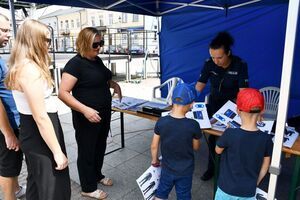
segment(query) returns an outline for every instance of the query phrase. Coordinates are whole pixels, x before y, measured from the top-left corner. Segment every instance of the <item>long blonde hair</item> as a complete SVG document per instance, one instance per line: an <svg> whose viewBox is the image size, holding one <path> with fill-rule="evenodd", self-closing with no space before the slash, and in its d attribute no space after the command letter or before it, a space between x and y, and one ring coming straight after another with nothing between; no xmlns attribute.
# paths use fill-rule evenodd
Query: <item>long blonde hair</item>
<svg viewBox="0 0 300 200"><path fill-rule="evenodd" d="M76 41L76 49L79 54L83 57L86 57L86 53L92 49L92 44L94 40L94 39L97 35L101 36L100 32L95 28L91 27L87 27L83 29L80 32Z"/></svg>
<svg viewBox="0 0 300 200"><path fill-rule="evenodd" d="M53 83L49 69L50 59L48 52L48 47L46 41L50 35L49 30L46 25L36 20L30 19L26 19L21 25L18 30L16 38L11 51L11 55L9 61L9 70L5 82L8 89L16 89L17 75L18 73L24 65L25 60L29 60L29 62L32 62L37 66L40 71L42 79L43 77L49 86L53 85Z"/></svg>

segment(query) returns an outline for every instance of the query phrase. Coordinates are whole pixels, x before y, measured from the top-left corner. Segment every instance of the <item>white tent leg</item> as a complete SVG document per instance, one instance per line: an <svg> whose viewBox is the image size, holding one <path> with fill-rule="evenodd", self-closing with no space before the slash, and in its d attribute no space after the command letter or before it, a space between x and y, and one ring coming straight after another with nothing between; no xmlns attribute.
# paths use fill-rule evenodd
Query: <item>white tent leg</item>
<svg viewBox="0 0 300 200"><path fill-rule="evenodd" d="M298 15L299 13L299 8L300 2L296 0L290 0L289 3L287 22L285 40L284 54L283 61L282 73L280 91L280 96L278 110L279 115L277 116L276 131L274 143L273 154L270 169L271 176L270 177L268 192L268 200L274 200L278 176L280 172L280 163L282 147L283 138L285 125L288 106L291 77L293 61L296 36Z"/></svg>

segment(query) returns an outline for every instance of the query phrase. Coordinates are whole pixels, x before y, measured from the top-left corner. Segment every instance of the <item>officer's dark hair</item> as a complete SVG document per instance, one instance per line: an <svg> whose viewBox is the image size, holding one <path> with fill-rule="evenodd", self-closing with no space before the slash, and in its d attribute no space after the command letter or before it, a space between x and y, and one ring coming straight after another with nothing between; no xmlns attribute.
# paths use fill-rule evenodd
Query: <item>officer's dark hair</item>
<svg viewBox="0 0 300 200"><path fill-rule="evenodd" d="M209 46L209 48L214 49L224 48L225 53L228 54L230 50L230 47L234 44L234 40L232 36L227 32L223 31L225 32L219 32L217 36L212 40Z"/></svg>

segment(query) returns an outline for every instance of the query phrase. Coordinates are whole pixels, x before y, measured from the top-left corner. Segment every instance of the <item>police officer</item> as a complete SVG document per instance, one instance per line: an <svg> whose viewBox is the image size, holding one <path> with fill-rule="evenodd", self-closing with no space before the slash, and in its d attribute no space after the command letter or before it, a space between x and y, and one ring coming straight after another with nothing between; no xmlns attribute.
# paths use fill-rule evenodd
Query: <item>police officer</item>
<svg viewBox="0 0 300 200"><path fill-rule="evenodd" d="M196 85L196 91L202 92L205 87L209 79L210 81L210 93L207 107L209 118L222 107L228 100L235 101L238 91L244 88L248 87L248 73L247 64L240 58L236 56L232 55L231 48L234 42L233 38L229 33L225 32L219 32L217 36L212 40L209 46L209 52L211 57L206 61L202 70L200 76ZM206 181L212 178L214 174L214 163L211 156L209 156L208 168L206 172L201 176L201 180ZM216 144L216 137L209 134L208 142L209 140L209 147L211 152L214 153L214 149Z"/></svg>

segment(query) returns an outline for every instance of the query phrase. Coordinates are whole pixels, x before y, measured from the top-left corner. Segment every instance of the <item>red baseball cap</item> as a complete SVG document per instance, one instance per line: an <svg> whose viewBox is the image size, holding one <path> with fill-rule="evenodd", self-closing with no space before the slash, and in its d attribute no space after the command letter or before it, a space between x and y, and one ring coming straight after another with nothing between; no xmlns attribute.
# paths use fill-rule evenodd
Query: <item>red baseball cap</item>
<svg viewBox="0 0 300 200"><path fill-rule="evenodd" d="M261 112L264 108L264 99L263 95L259 92L259 90L251 88L246 88L238 92L236 104L237 102L237 108L241 111L247 112L250 113L257 113Z"/></svg>

